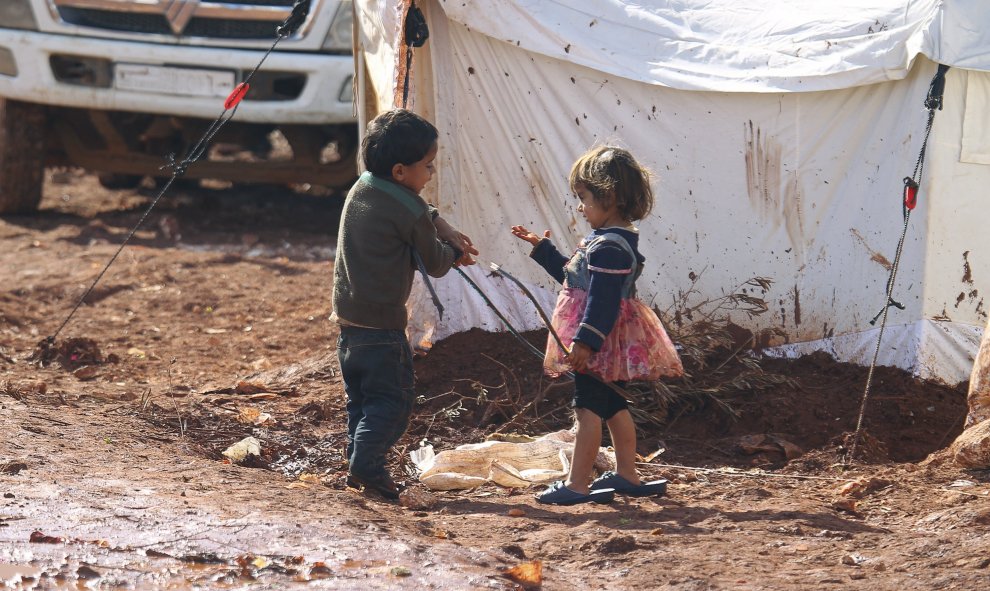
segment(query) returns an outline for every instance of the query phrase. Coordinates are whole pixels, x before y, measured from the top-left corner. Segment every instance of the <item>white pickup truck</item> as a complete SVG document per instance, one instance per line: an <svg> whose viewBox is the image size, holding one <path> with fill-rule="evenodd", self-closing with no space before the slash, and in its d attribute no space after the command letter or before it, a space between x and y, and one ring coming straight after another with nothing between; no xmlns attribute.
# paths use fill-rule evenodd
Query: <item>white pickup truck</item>
<svg viewBox="0 0 990 591"><path fill-rule="evenodd" d="M223 109L226 96L253 70L274 42L277 28L291 14L296 0L0 0L0 214L35 211L40 200L45 166L76 166L100 173L101 182L109 186L137 185L146 176L172 176L160 169L170 153L180 160ZM356 177L357 128L353 105L352 8L351 0L309 0L308 16L294 33L282 40L251 81L249 93L201 160L188 167L185 177L264 183L308 183L329 187L344 187Z"/></svg>

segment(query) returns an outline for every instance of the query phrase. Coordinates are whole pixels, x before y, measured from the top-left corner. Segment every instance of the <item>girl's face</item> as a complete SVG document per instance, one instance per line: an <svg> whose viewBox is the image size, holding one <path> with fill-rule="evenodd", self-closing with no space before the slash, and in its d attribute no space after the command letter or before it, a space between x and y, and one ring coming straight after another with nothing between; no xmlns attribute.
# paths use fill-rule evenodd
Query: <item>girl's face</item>
<svg viewBox="0 0 990 591"><path fill-rule="evenodd" d="M614 204L604 206L601 201L597 200L589 189L584 184L577 184L576 188L576 192L580 202L578 210L585 218L590 225L594 229L616 225L621 225L622 221Z"/></svg>
<svg viewBox="0 0 990 591"><path fill-rule="evenodd" d="M435 141L431 148L425 156L421 160L411 164L396 164L393 168L392 173L392 177L394 181L416 193L419 194L425 186L432 178L435 173L435 167L434 162L438 152L438 145Z"/></svg>

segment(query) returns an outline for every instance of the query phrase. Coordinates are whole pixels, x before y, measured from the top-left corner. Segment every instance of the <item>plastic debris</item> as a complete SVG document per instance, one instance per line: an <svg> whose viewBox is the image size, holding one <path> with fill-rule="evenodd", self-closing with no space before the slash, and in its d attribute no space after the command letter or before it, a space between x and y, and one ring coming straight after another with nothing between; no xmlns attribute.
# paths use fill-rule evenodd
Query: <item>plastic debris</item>
<svg viewBox="0 0 990 591"><path fill-rule="evenodd" d="M232 445L222 452L222 455L227 458L233 463L238 464L242 462L249 456L261 456L261 450L260 443L255 437L247 437Z"/></svg>

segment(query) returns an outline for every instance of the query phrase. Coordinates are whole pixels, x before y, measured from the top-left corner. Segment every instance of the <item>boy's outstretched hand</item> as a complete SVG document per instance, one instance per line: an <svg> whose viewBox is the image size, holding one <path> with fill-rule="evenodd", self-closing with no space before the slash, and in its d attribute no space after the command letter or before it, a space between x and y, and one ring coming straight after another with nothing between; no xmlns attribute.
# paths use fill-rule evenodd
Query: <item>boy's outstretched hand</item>
<svg viewBox="0 0 990 591"><path fill-rule="evenodd" d="M545 230L543 236L541 237L530 231L524 226L516 225L511 227L512 234L519 239L526 241L535 246L544 238L550 238L550 230Z"/></svg>

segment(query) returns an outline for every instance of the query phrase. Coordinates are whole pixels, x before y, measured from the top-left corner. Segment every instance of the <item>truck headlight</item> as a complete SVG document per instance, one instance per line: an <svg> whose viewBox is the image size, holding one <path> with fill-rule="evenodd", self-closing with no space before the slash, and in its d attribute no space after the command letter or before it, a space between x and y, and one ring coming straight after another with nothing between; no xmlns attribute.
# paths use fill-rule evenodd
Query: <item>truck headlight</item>
<svg viewBox="0 0 990 591"><path fill-rule="evenodd" d="M37 25L30 4L30 0L3 0L0 4L0 28L26 29L37 30Z"/></svg>
<svg viewBox="0 0 990 591"><path fill-rule="evenodd" d="M321 47L325 51L348 53L352 52L352 37L353 15L352 0L342 0L339 5L326 37Z"/></svg>

